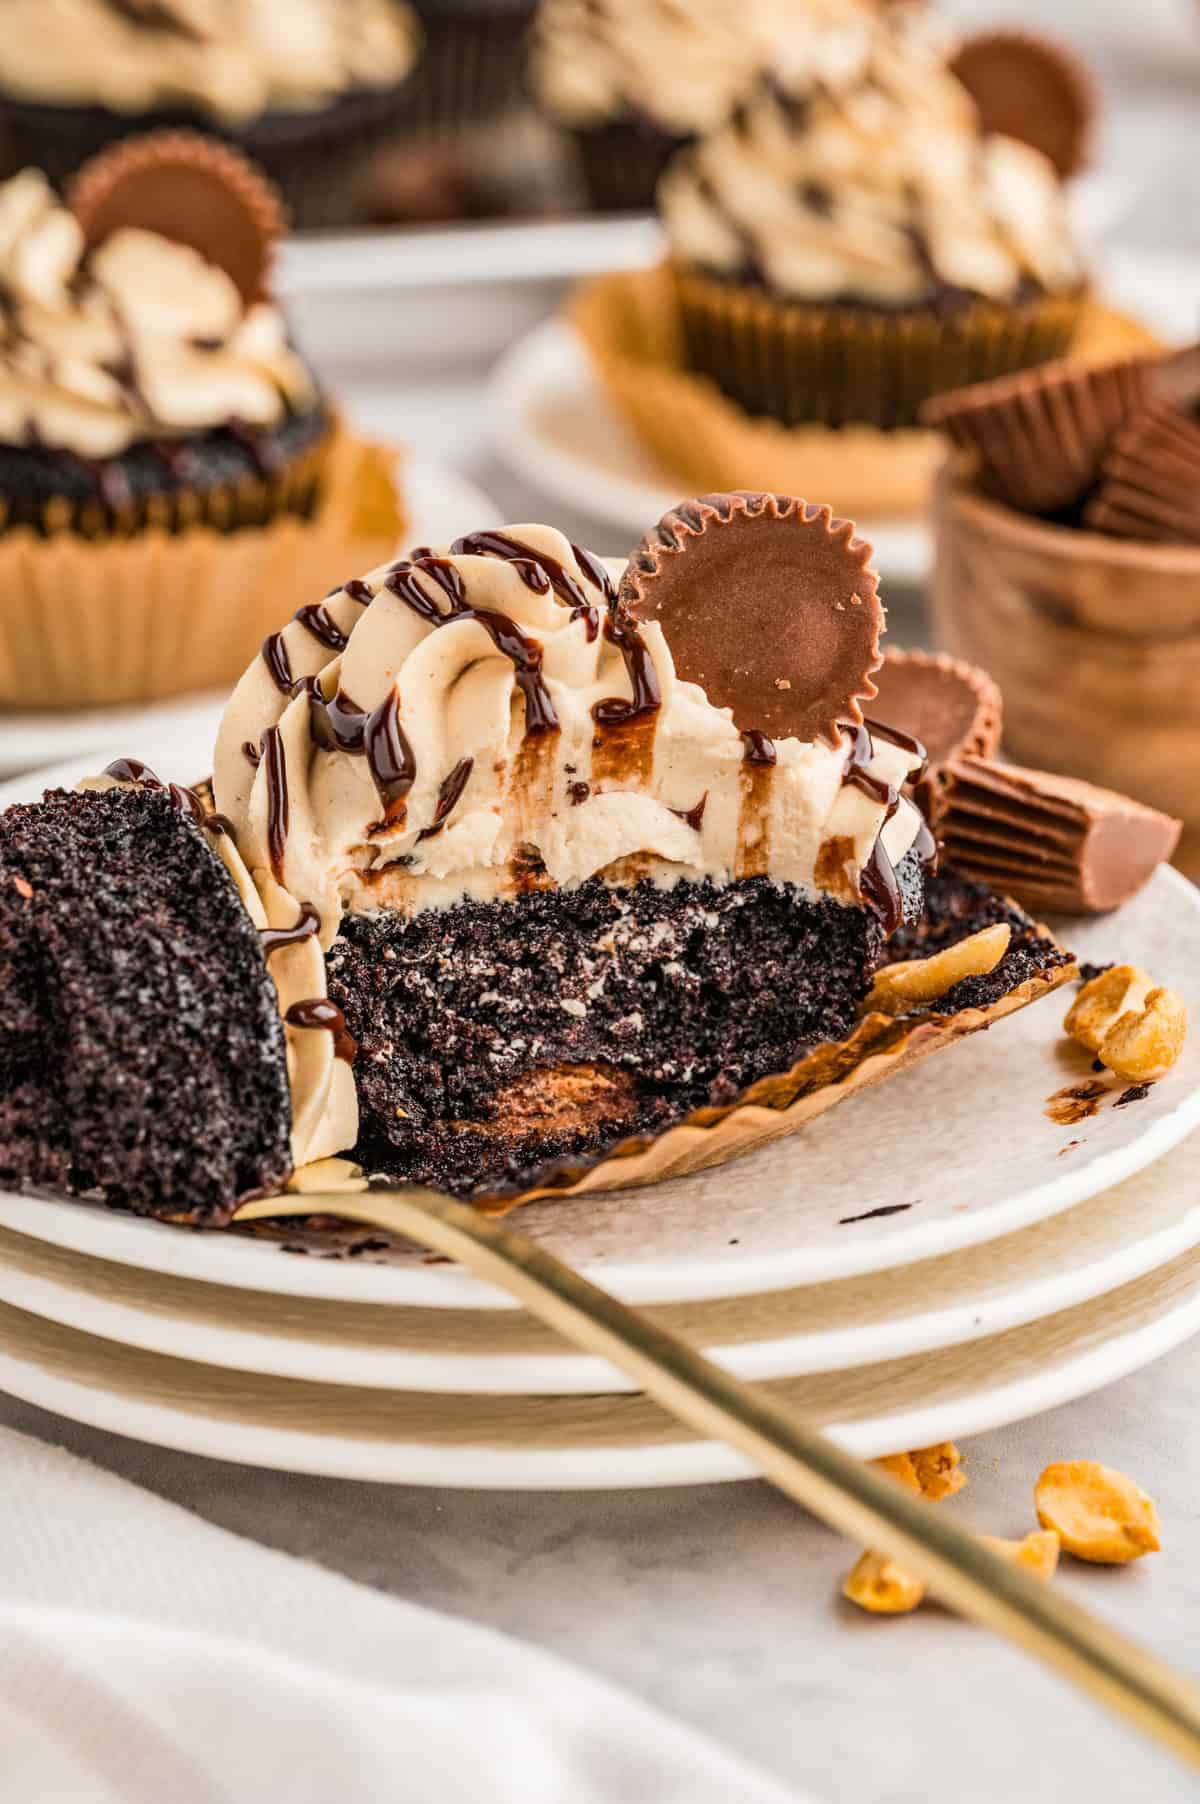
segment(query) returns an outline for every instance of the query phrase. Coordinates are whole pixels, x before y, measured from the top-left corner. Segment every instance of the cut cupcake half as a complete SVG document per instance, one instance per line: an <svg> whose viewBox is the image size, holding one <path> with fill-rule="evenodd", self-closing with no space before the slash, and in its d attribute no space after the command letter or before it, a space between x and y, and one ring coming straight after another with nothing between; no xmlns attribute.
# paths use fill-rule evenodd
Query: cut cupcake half
<svg viewBox="0 0 1200 1804"><path fill-rule="evenodd" d="M424 1183L498 1213L532 1197L643 1185L729 1159L1049 992L1074 974L1073 960L1030 918L979 883L933 872L933 838L908 790L925 765L919 742L874 718L883 616L868 547L827 510L769 493L724 493L680 505L636 549L621 577L548 526L470 533L442 552L425 547L301 608L247 669L222 720L211 788L175 790L132 761L117 761L91 789L7 814L0 823L0 933L14 1026L0 1041L0 1180L78 1191L171 1220L223 1227L252 1191L331 1187L329 1160L348 1157L352 1182Z"/></svg>

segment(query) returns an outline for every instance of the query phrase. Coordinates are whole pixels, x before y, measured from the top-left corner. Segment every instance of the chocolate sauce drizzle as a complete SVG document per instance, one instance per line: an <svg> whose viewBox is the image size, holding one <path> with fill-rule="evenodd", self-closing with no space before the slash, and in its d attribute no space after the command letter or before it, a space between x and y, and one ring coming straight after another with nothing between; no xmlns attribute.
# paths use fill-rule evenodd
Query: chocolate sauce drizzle
<svg viewBox="0 0 1200 1804"><path fill-rule="evenodd" d="M257 768L261 758L261 749L250 740L243 742L241 749L244 756L253 767Z"/></svg>
<svg viewBox="0 0 1200 1804"><path fill-rule="evenodd" d="M406 810L406 798L415 780L416 772L415 758L400 721L400 699L393 687L378 707L366 718L363 730L363 746L372 778L385 810L383 821L370 830L375 831L403 824Z"/></svg>
<svg viewBox="0 0 1200 1804"><path fill-rule="evenodd" d="M449 817L461 798L471 774L475 759L468 757L458 762L444 780L440 788L432 823L418 833L418 841L426 840L440 833Z"/></svg>
<svg viewBox="0 0 1200 1804"><path fill-rule="evenodd" d="M298 1001L288 1008L285 1019L292 1026L303 1029L323 1029L333 1034L335 1058L352 1065L357 1057L358 1045L348 1029L343 1011L328 998L312 998Z"/></svg>
<svg viewBox="0 0 1200 1804"><path fill-rule="evenodd" d="M661 694L655 669L639 627L631 616L611 611L604 622L605 637L621 651L632 694L631 699L612 697L597 702L592 709L593 718L600 727L618 728L657 712L661 706Z"/></svg>
<svg viewBox="0 0 1200 1804"><path fill-rule="evenodd" d="M304 605L292 617L322 644L336 653L343 651L348 643L348 636L339 628L323 602Z"/></svg>
<svg viewBox="0 0 1200 1804"><path fill-rule="evenodd" d="M286 766L281 733L277 725L265 729L262 738L262 755L266 778L268 822L268 849L272 871L277 881L283 883L283 870L289 822L289 799Z"/></svg>
<svg viewBox="0 0 1200 1804"><path fill-rule="evenodd" d="M748 764L772 766L777 762L777 754L774 742L764 733L756 729L750 729L742 732L743 748L743 761Z"/></svg>
<svg viewBox="0 0 1200 1804"><path fill-rule="evenodd" d="M274 685L284 695L291 697L295 682L286 646L281 632L273 632L262 641L261 656Z"/></svg>
<svg viewBox="0 0 1200 1804"><path fill-rule="evenodd" d="M317 934L320 927L320 915L310 902L302 902L297 919L292 926L284 928L269 928L259 929L259 935L264 958L268 958L277 950L302 944Z"/></svg>
<svg viewBox="0 0 1200 1804"><path fill-rule="evenodd" d="M698 802L690 810L672 809L671 812L692 829L700 832L708 798L708 793L706 790Z"/></svg>

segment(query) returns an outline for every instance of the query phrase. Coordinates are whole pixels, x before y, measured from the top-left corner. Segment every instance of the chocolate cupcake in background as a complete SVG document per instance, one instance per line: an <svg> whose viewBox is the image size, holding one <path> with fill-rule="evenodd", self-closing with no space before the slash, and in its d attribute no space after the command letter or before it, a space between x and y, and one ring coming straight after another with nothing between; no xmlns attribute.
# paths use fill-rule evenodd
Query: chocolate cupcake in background
<svg viewBox="0 0 1200 1804"><path fill-rule="evenodd" d="M927 398L968 381L1038 364L1066 350L1083 312L1087 282L1057 174L1047 157L1017 139L982 134L970 96L929 46L882 27L864 34L833 76L781 63L724 125L672 161L659 190L690 364L750 414L793 426L815 423L837 428L864 422L890 431L913 427Z"/></svg>
<svg viewBox="0 0 1200 1804"><path fill-rule="evenodd" d="M537 0L413 0L422 36L421 54L412 91L412 106L418 130L438 138L494 123L514 111L524 98L529 29Z"/></svg>
<svg viewBox="0 0 1200 1804"><path fill-rule="evenodd" d="M6 0L0 76L0 139L8 175L34 165L62 187L83 163L115 140L154 129L183 127L212 133L243 149L266 170L283 195L295 227L346 224L366 162L411 119L412 75L419 54L420 30L404 0Z"/></svg>
<svg viewBox="0 0 1200 1804"><path fill-rule="evenodd" d="M532 76L534 93L545 115L565 130L574 144L588 200L598 210L650 209L661 173L675 151L717 128L727 118L760 71L792 56L831 70L873 24L877 9L858 0L750 0L740 7L727 0L613 0L601 7L584 0L542 0L535 31Z"/></svg>
<svg viewBox="0 0 1200 1804"><path fill-rule="evenodd" d="M0 703L47 707L149 699L226 682L249 649L288 607L278 588L322 568L333 576L368 544L385 553L402 524L391 476L380 481L380 454L348 437L288 336L286 322L270 296L270 270L283 215L273 191L237 153L202 138L167 134L117 146L84 170L73 191L73 209L61 206L40 171L25 170L0 189Z"/></svg>

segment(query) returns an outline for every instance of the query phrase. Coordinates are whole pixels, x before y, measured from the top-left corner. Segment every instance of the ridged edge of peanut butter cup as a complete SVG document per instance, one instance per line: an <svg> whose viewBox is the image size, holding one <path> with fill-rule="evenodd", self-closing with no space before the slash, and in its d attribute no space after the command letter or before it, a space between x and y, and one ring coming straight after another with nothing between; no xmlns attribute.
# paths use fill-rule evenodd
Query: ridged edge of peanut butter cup
<svg viewBox="0 0 1200 1804"><path fill-rule="evenodd" d="M269 294L276 247L286 230L286 216L278 192L251 161L232 148L193 132L163 131L121 141L92 158L75 176L66 196L90 246L100 243L122 228L139 228L189 246L229 275L248 305Z"/></svg>
<svg viewBox="0 0 1200 1804"><path fill-rule="evenodd" d="M998 686L985 669L947 654L888 648L874 679L878 690L871 712L881 723L898 728L920 741L927 753L929 778L936 781L939 768L950 760L966 756L993 758L999 749L1003 724L1003 700Z"/></svg>
<svg viewBox="0 0 1200 1804"><path fill-rule="evenodd" d="M972 96L984 133L1011 136L1043 152L1064 181L1077 173L1089 162L1098 107L1095 85L1088 67L1062 43L1037 33L1003 29L978 32L965 39L950 62L951 71Z"/></svg>
<svg viewBox="0 0 1200 1804"><path fill-rule="evenodd" d="M779 738L838 741L839 723L862 724L862 705L877 695L872 676L883 660L879 643L886 624L869 543L857 537L852 522L834 517L831 508L768 492L738 491L703 496L673 508L635 547L621 585L618 609L640 622L661 624L681 679L699 684L715 707L730 707L737 728Z"/></svg>
<svg viewBox="0 0 1200 1804"><path fill-rule="evenodd" d="M1084 523L1093 530L1122 538L1181 544L1200 544L1200 424L1167 406L1144 410L1125 423L1114 435L1101 466L1099 482L1084 511Z"/></svg>
<svg viewBox="0 0 1200 1804"><path fill-rule="evenodd" d="M931 824L940 844L944 866L983 883L1029 907L1067 914L1110 912L1132 897L1175 850L1181 823L1124 795L1077 779L979 758L961 758L944 765L941 784L931 794Z"/></svg>
<svg viewBox="0 0 1200 1804"><path fill-rule="evenodd" d="M1155 403L1183 406L1200 400L1200 345L1162 355L1139 355L1104 365L1086 365L1059 359L1014 375L949 392L930 401L922 412L925 423L944 431L956 446L977 455L983 487L1018 510L1038 514L1056 513L1077 503L1096 481L1106 452L1116 431L1138 412Z"/></svg>

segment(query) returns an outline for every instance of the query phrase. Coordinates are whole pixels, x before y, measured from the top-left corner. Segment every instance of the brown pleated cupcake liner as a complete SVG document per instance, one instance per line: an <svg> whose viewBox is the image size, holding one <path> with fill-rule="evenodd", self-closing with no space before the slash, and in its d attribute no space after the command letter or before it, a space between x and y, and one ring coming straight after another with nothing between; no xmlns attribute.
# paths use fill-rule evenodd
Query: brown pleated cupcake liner
<svg viewBox="0 0 1200 1804"><path fill-rule="evenodd" d="M528 29L535 9L532 2L526 7L472 14L464 9L443 17L427 13L422 17L423 48L410 91L406 126L420 134L440 138L494 122L517 110L523 102Z"/></svg>
<svg viewBox="0 0 1200 1804"><path fill-rule="evenodd" d="M1098 485L1084 509L1084 522L1090 529L1118 537L1182 544L1200 544L1200 424L1170 409L1157 407L1136 415L1116 432L1102 462Z"/></svg>
<svg viewBox="0 0 1200 1804"><path fill-rule="evenodd" d="M674 136L646 121L618 121L592 128L578 128L568 133L574 146L588 204L597 212L648 211L654 208L658 183L670 158L690 140L682 136Z"/></svg>
<svg viewBox="0 0 1200 1804"><path fill-rule="evenodd" d="M931 400L924 410L925 421L945 431L955 445L977 456L982 484L990 493L1023 512L1053 514L1075 505L1095 482L1108 446L1118 427L1153 401L1200 393L1200 356L1193 350L1166 355L1146 352L1101 365L1062 360L998 381L976 385Z"/></svg>
<svg viewBox="0 0 1200 1804"><path fill-rule="evenodd" d="M662 465L661 483L691 494L752 488L800 495L819 494L842 514L890 517L918 514L925 509L942 452L939 435L924 429L886 433L867 424L833 431L821 425L788 428L768 419L754 418L720 391L712 380L687 368L674 282L665 266L604 277L582 285L573 296L568 315L609 394L634 431Z"/></svg>
<svg viewBox="0 0 1200 1804"><path fill-rule="evenodd" d="M404 528L394 449L358 441L343 430L332 448L312 519L284 515L231 533L209 517L175 532L160 524L133 535L91 542L68 530L43 534L21 526L0 533L0 706L24 709L80 708L154 701L232 685L255 655L265 634L280 627L304 599L317 599L354 571L370 568L393 555Z"/></svg>
<svg viewBox="0 0 1200 1804"><path fill-rule="evenodd" d="M952 314L938 314L933 308L903 312L782 300L762 288L677 267L675 279L688 362L749 413L788 426L819 424L835 428L864 423L889 431L916 427L923 404L938 393L1038 365L1066 352L1084 312L1085 295L1050 296L1012 305L974 300Z"/></svg>
<svg viewBox="0 0 1200 1804"><path fill-rule="evenodd" d="M30 529L51 540L67 533L91 542L129 539L148 530L177 535L202 526L224 535L264 526L283 517L310 520L318 510L323 489L339 449L339 434L331 431L272 476L252 477L206 489L180 489L120 500L98 495L79 502L59 495L42 506L35 529L26 517L16 515L11 501L0 495L0 533Z"/></svg>
<svg viewBox="0 0 1200 1804"><path fill-rule="evenodd" d="M940 1013L935 1002L898 1017L874 1012L866 1014L846 1040L817 1048L788 1072L763 1079L729 1108L701 1110L654 1140L632 1139L589 1169L531 1189L516 1197L472 1199L481 1211L494 1216L543 1197L563 1198L646 1186L720 1165L772 1140L788 1136L844 1100L1042 998L1077 976L1077 965L1070 961L1025 980L990 1006Z"/></svg>

